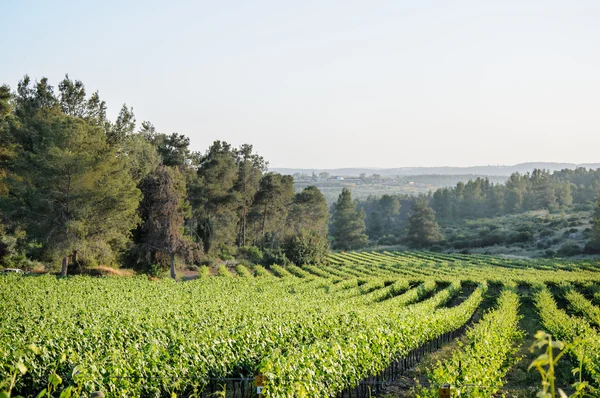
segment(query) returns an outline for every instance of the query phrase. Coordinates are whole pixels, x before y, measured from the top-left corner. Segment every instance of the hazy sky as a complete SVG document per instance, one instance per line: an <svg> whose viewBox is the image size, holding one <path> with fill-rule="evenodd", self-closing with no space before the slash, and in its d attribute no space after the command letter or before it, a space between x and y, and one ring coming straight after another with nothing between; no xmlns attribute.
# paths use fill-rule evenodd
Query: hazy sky
<svg viewBox="0 0 600 398"><path fill-rule="evenodd" d="M162 132L178 132L190 136L193 149L203 151L217 138L235 144L250 143L275 167L326 168L360 166L381 167L508 164L529 161L600 162L600 1L510 1L397 1L281 1L46 1L0 0L0 55L0 81L13 87L25 73L36 79L47 76L55 86L65 73L84 82L89 93L98 90L113 117L124 102L133 107L138 121L149 120Z"/></svg>

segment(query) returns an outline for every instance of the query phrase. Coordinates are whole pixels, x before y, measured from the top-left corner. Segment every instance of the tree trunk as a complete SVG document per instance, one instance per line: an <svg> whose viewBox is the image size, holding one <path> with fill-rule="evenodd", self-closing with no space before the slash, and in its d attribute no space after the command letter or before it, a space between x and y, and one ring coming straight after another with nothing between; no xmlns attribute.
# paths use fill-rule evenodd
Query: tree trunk
<svg viewBox="0 0 600 398"><path fill-rule="evenodd" d="M170 254L169 252L170 260L170 276L174 279L176 279L175 264L175 254L171 252Z"/></svg>
<svg viewBox="0 0 600 398"><path fill-rule="evenodd" d="M61 275L63 276L67 276L68 260L69 257L67 256L65 256L62 261Z"/></svg>

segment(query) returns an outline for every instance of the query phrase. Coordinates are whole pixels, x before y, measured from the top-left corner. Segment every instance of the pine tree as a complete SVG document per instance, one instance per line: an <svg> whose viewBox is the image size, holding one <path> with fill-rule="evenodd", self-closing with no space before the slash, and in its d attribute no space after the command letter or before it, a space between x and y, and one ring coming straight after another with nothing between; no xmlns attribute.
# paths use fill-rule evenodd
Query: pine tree
<svg viewBox="0 0 600 398"><path fill-rule="evenodd" d="M365 215L364 210L357 211L356 205L352 200L350 190L344 187L335 204L330 227L330 233L333 239L333 249L351 250L361 248L367 245L368 241L368 237L365 233Z"/></svg>
<svg viewBox="0 0 600 398"><path fill-rule="evenodd" d="M408 239L413 247L425 247L440 243L444 238L441 232L438 224L435 219L435 213L428 205L427 197L420 197L415 202L411 210L408 221Z"/></svg>
<svg viewBox="0 0 600 398"><path fill-rule="evenodd" d="M15 157L15 146L9 132L9 128L11 124L13 111L11 101L11 95L9 87L4 85L0 87L0 196L5 196L8 192L5 179L7 176L7 168L10 163Z"/></svg>
<svg viewBox="0 0 600 398"><path fill-rule="evenodd" d="M188 195L193 208L199 236L202 240L205 252L209 253L216 247L222 244L227 245L235 245L237 220L236 210L238 206L234 189L238 175L237 157L236 152L227 142L215 141L201 159L197 172L197 179L191 188Z"/></svg>
<svg viewBox="0 0 600 398"><path fill-rule="evenodd" d="M323 236L327 237L329 215L327 203L325 198L319 189L315 186L308 186L295 195L291 210L289 215L288 222L293 233L298 234L302 232L315 232Z"/></svg>
<svg viewBox="0 0 600 398"><path fill-rule="evenodd" d="M238 222L238 232L237 241L238 247L245 246L248 239L248 217L255 195L258 190L262 174L266 170L267 164L262 156L252 153L253 149L252 145L243 144L237 152L237 157L236 162L238 169L238 175L233 189L236 196L235 203L237 204Z"/></svg>
<svg viewBox="0 0 600 398"><path fill-rule="evenodd" d="M117 252L128 242L130 230L138 224L136 211L140 198L140 193L129 173L125 158L118 156L116 149L108 144L103 128L88 119L64 114L60 104L47 80L43 79L32 88L29 79L25 78L19 85L16 100L15 114L19 117L19 123L10 134L20 150L11 164L8 182L9 195L0 200L12 219L21 223L26 227L28 237L43 243L47 256L54 259L62 258L62 274L66 275L69 261L78 262L78 255L89 261L99 261L110 264L115 262Z"/></svg>
<svg viewBox="0 0 600 398"><path fill-rule="evenodd" d="M282 175L278 173L267 173L260 179L259 188L255 196L251 218L254 220L255 229L255 242L261 243L263 247L268 245L272 250L279 241L284 238L288 227L287 218L294 196L293 177L288 175Z"/></svg>

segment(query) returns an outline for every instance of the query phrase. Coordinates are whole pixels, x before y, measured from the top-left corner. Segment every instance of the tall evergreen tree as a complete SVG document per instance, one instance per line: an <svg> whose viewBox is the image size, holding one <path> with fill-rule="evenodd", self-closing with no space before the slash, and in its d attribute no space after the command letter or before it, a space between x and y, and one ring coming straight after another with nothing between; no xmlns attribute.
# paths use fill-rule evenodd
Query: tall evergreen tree
<svg viewBox="0 0 600 398"><path fill-rule="evenodd" d="M253 153L253 145L243 144L237 152L236 162L238 169L237 178L234 185L234 191L236 195L235 201L237 205L238 219L238 229L237 242L238 246L246 246L248 238L248 217L255 195L258 190L262 174L266 169L267 165L262 156Z"/></svg>
<svg viewBox="0 0 600 398"><path fill-rule="evenodd" d="M7 176L8 168L15 155L15 145L14 141L10 135L10 128L13 118L13 109L11 101L12 97L9 86L4 85L0 87L0 196L6 195L8 191L5 179Z"/></svg>
<svg viewBox="0 0 600 398"><path fill-rule="evenodd" d="M378 204L381 211L381 215L384 221L384 228L388 233L394 221L395 217L397 217L400 211L401 206L399 200L395 197L390 195L384 194L380 199Z"/></svg>
<svg viewBox="0 0 600 398"><path fill-rule="evenodd" d="M424 247L433 245L441 242L444 238L441 232L438 224L435 219L435 213L428 205L427 197L419 197L415 202L411 210L408 221L408 232L407 237L412 246L417 247Z"/></svg>
<svg viewBox="0 0 600 398"><path fill-rule="evenodd" d="M531 175L531 199L530 204L532 210L541 209L552 209L557 206L555 189L555 185L551 179L550 173L547 170L535 169Z"/></svg>
<svg viewBox="0 0 600 398"><path fill-rule="evenodd" d="M129 232L138 222L136 211L140 198L140 193L129 173L126 163L107 142L106 135L101 127L83 118L65 115L47 80L43 79L32 88L27 77L19 84L15 113L19 116L20 124L12 130L12 136L19 149L11 168L8 182L9 196L2 201L3 208L9 209L11 218L22 222L26 227L29 238L44 242L47 252L54 258L62 258L62 275L66 274L69 260L77 261L78 254L89 260L96 260L110 263L115 261L115 252L124 246L129 237Z"/></svg>
<svg viewBox="0 0 600 398"><path fill-rule="evenodd" d="M237 233L236 234L237 218L235 210L237 206L234 188L238 175L237 157L236 152L228 143L216 140L200 160L197 172L198 179L189 192L190 201L194 210L194 217L197 221L198 234L202 240L205 252L209 253L220 244L231 245L235 244Z"/></svg>
<svg viewBox="0 0 600 398"><path fill-rule="evenodd" d="M278 173L266 173L261 179L255 197L252 210L256 236L255 241L265 247L274 248L279 241L285 237L286 230L288 226L287 221L288 214L294 197L293 177L288 175L282 175Z"/></svg>
<svg viewBox="0 0 600 398"><path fill-rule="evenodd" d="M315 232L327 237L329 214L327 203L325 198L319 189L315 186L308 186L295 195L289 216L289 223L294 234L297 234L303 231L308 232Z"/></svg>
<svg viewBox="0 0 600 398"><path fill-rule="evenodd" d="M350 190L344 187L334 206L330 229L330 233L333 239L333 249L349 250L358 249L366 246L368 242L368 238L365 232L365 212L361 209L357 212L356 205L352 200Z"/></svg>

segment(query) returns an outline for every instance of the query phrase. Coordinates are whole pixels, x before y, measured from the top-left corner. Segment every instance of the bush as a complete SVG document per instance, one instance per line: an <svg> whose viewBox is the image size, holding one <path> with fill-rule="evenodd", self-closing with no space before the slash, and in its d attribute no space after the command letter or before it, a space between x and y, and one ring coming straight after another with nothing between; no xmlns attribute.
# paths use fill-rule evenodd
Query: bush
<svg viewBox="0 0 600 398"><path fill-rule="evenodd" d="M560 248L557 253L559 256L563 257L567 257L582 254L582 250L578 243L577 242L571 241L566 241Z"/></svg>
<svg viewBox="0 0 600 398"><path fill-rule="evenodd" d="M545 253L545 257L547 258L551 258L555 256L556 254L556 252L552 250L546 250Z"/></svg>
<svg viewBox="0 0 600 398"><path fill-rule="evenodd" d="M225 244L220 244L218 248L219 258L223 260L232 260L235 258L236 252L237 251L235 246L233 246Z"/></svg>
<svg viewBox="0 0 600 398"><path fill-rule="evenodd" d="M269 266L274 264L287 265L291 263L289 258L286 255L286 254L282 248L276 249L264 249L264 257L262 263L264 265Z"/></svg>
<svg viewBox="0 0 600 398"><path fill-rule="evenodd" d="M244 246L238 249L238 257L246 260L252 263L262 263L263 259L264 259L264 255L263 251L259 248L255 246Z"/></svg>
<svg viewBox="0 0 600 398"><path fill-rule="evenodd" d="M297 235L290 237L284 245L285 255L291 262L298 265L309 264L317 264L322 262L326 259L329 249L330 243L327 237L315 232L310 233L302 232Z"/></svg>
<svg viewBox="0 0 600 398"><path fill-rule="evenodd" d="M388 234L378 239L377 244L382 245L397 245L401 243L401 238L391 234Z"/></svg>
<svg viewBox="0 0 600 398"><path fill-rule="evenodd" d="M514 233L510 234L507 239L507 243L511 244L514 243L525 243L530 241L534 238L533 237L532 233L528 231L520 231L522 232Z"/></svg>

